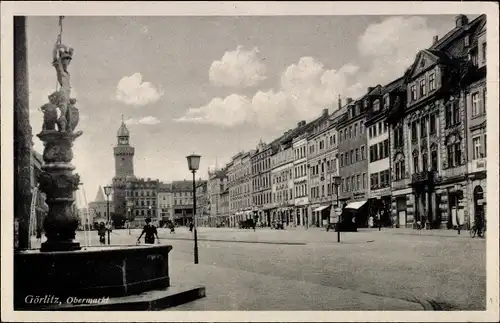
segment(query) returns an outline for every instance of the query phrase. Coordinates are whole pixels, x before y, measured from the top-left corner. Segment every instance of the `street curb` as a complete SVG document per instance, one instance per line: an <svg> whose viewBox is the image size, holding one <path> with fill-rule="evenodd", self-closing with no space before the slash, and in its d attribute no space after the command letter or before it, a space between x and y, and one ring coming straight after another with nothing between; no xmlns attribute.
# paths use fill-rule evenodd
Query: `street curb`
<svg viewBox="0 0 500 323"><path fill-rule="evenodd" d="M283 245L307 245L307 243L301 242L284 242L262 241L253 241L237 240L233 240L211 239L202 239L198 238L198 241L217 242L230 242L241 243L258 244L262 244ZM182 238L162 237L162 239L173 240L179 240L192 241L195 239L189 238Z"/></svg>

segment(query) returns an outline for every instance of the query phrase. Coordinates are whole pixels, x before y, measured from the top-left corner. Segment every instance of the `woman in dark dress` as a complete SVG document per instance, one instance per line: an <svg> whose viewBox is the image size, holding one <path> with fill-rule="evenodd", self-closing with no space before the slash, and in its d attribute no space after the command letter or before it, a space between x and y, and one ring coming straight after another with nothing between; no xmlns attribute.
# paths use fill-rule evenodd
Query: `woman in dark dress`
<svg viewBox="0 0 500 323"><path fill-rule="evenodd" d="M151 224L151 219L147 217L146 221L146 225L145 225L141 234L138 238L137 242L139 243L142 236L145 235L145 244L154 244L155 242L155 236L159 243L159 238L157 234L157 230L155 226Z"/></svg>

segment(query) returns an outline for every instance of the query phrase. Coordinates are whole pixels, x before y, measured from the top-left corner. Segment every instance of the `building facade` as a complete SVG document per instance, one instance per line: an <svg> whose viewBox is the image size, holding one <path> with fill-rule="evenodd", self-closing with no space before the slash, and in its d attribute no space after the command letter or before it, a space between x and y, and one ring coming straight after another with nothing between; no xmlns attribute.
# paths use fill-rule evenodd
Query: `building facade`
<svg viewBox="0 0 500 323"><path fill-rule="evenodd" d="M390 125L387 120L388 112L395 95L401 95L403 92L404 78L402 77L383 87L381 95L373 97L373 101L367 112L365 124L367 135L368 159L368 200L370 204L370 213L374 218L381 219L383 225L389 226L398 224L394 222L390 211L392 207L391 173L390 134Z"/></svg>
<svg viewBox="0 0 500 323"><path fill-rule="evenodd" d="M210 217L210 201L208 191L208 182L200 180L196 187L196 226L203 226L207 227L215 224L215 217L213 218Z"/></svg>
<svg viewBox="0 0 500 323"><path fill-rule="evenodd" d="M381 86L373 88L368 88L367 94L355 102L351 98L347 98L345 113L339 120L337 124L338 133L339 172L341 177L340 194L339 199L342 205L348 205L352 202L359 202L355 208L363 206L367 201L368 185L367 175L368 167L367 138L365 128L365 114L374 97L380 96ZM368 214L361 214L364 216L359 218L359 225L366 225L364 217Z"/></svg>
<svg viewBox="0 0 500 323"><path fill-rule="evenodd" d="M149 218L156 223L162 220L161 213L158 212L157 197L160 186L159 180L148 178L144 179L130 176L125 179L126 217L129 221L132 227L144 227L146 218Z"/></svg>
<svg viewBox="0 0 500 323"><path fill-rule="evenodd" d="M102 187L99 187L94 201L88 203L88 210L89 214L92 219L92 223L95 228L95 223L108 222L108 203L105 197ZM109 202L109 216L111 221L111 214L114 213L114 207L115 205L111 199Z"/></svg>
<svg viewBox="0 0 500 323"><path fill-rule="evenodd" d="M391 114L394 127L393 135L399 138L401 130L404 137L404 145L399 143L400 139L396 139L395 144L404 147L404 152L400 150L395 152L395 179L398 183L397 187L406 192L406 206L403 199L395 200L397 214L406 208L406 220L399 219L400 224L406 222L406 226L413 226L417 221L427 228L440 228L467 227L471 220L469 203L471 190L467 190L468 147L467 118L468 90L471 84L475 90L475 84L481 84L480 69L478 59L477 41L485 22L485 16L480 16L469 23L467 16L459 15L455 18L455 28L441 39L434 37L431 47L420 51L411 67L405 72L406 100L404 112L400 108L395 108L395 113ZM401 179L402 167L409 173L407 178ZM471 94L481 92L473 90Z"/></svg>
<svg viewBox="0 0 500 323"><path fill-rule="evenodd" d="M477 68L466 84L465 95L462 96L465 100L466 111L468 164L467 165L467 194L469 203L470 225L474 224L478 217L486 217L486 159L487 155L486 118L487 111L486 80L486 19L483 20L478 28L478 32L473 35L471 47L471 56L477 55L477 58L470 58L477 64Z"/></svg>
<svg viewBox="0 0 500 323"><path fill-rule="evenodd" d="M216 169L208 172L208 192L210 204L210 226L220 226L223 221L222 214L222 206L221 195L224 189L223 181L226 177L227 173L227 169L223 168L224 169Z"/></svg>
<svg viewBox="0 0 500 323"><path fill-rule="evenodd" d="M251 152L240 152L233 157L228 169L228 182L230 205L230 225L233 227L237 227L240 221L252 218L252 187L251 156Z"/></svg>
<svg viewBox="0 0 500 323"><path fill-rule="evenodd" d="M271 144L266 144L261 140L251 156L252 184L252 188L253 216L256 221L260 223L269 223L273 208L275 212L275 207L272 202L271 166L271 158L276 148Z"/></svg>
<svg viewBox="0 0 500 323"><path fill-rule="evenodd" d="M292 143L292 147L294 155L293 167L294 207L294 211L295 217L300 219L300 223L302 223L308 227L311 223L309 202L308 191L307 161L307 132L305 131L293 139ZM301 121L298 126L303 128L306 124L305 121Z"/></svg>
<svg viewBox="0 0 500 323"><path fill-rule="evenodd" d="M172 189L172 183L164 183L160 182L158 186L157 199L157 214L159 219L164 223L168 221L173 221L173 211L174 199Z"/></svg>
<svg viewBox="0 0 500 323"><path fill-rule="evenodd" d="M221 181L220 204L220 215L218 218L218 225L222 227L228 227L230 224L230 201L229 196L228 179L227 174L226 172L226 176L223 177Z"/></svg>
<svg viewBox="0 0 500 323"><path fill-rule="evenodd" d="M276 151L271 157L271 178L272 210L272 218L287 225L297 225L301 221L295 216L294 209L294 198L293 191L294 187L293 182L293 168L294 156L292 146L290 141L280 144ZM267 226L271 225L273 219L266 217L263 223Z"/></svg>
<svg viewBox="0 0 500 323"><path fill-rule="evenodd" d="M330 212L335 198L333 186L333 177L337 172L336 158L337 148L337 138L334 119L331 115L329 118L323 118L309 133L307 140L307 146L308 192L313 226L322 227L327 225L330 217ZM328 116L328 108L323 111L323 117Z"/></svg>

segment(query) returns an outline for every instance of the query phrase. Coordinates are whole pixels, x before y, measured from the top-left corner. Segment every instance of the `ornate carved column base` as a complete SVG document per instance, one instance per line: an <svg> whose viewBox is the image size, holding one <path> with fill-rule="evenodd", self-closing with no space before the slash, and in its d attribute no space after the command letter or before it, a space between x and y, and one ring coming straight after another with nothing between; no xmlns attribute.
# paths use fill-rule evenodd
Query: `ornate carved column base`
<svg viewBox="0 0 500 323"><path fill-rule="evenodd" d="M38 180L40 186L40 190L45 193L47 197L46 202L50 208L43 224L47 241L41 245L41 251L68 251L81 249L79 243L74 242L76 230L78 226L79 218L72 206L74 202L74 193L78 188L80 179L78 174L73 174L74 166L69 163L73 159L72 144L75 139L83 133L61 132L51 130L47 130L37 135L43 141L45 146L43 156L45 163L42 167L42 172Z"/></svg>

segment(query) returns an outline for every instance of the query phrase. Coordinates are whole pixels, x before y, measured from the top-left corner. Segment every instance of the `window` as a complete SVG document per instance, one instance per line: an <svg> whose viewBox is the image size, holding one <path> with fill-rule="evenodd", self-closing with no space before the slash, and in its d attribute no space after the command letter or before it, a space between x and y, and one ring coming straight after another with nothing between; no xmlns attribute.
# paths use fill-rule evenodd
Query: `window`
<svg viewBox="0 0 500 323"><path fill-rule="evenodd" d="M423 138L427 137L427 126L426 128L427 122L427 118L425 117L420 120L420 137Z"/></svg>
<svg viewBox="0 0 500 323"><path fill-rule="evenodd" d="M359 150L357 147L355 150L355 161L357 162L361 160L359 157Z"/></svg>
<svg viewBox="0 0 500 323"><path fill-rule="evenodd" d="M417 128L416 121L413 121L411 125L411 138L412 142L416 141L417 139Z"/></svg>
<svg viewBox="0 0 500 323"><path fill-rule="evenodd" d="M432 134L436 134L436 118L435 114L431 114L429 118L429 132L432 136Z"/></svg>
<svg viewBox="0 0 500 323"><path fill-rule="evenodd" d="M435 90L436 88L435 77L435 73L431 73L429 76L429 92L431 92Z"/></svg>
<svg viewBox="0 0 500 323"><path fill-rule="evenodd" d="M419 159L418 152L414 152L413 155L413 166L414 170L413 173L418 173L419 171Z"/></svg>
<svg viewBox="0 0 500 323"><path fill-rule="evenodd" d="M382 158L386 158L389 157L389 141L390 140L386 139L383 144L384 144L384 157Z"/></svg>
<svg viewBox="0 0 500 323"><path fill-rule="evenodd" d="M395 148L399 148L404 146L403 132L403 128L401 125L397 125L394 131L394 146Z"/></svg>
<svg viewBox="0 0 500 323"><path fill-rule="evenodd" d="M379 122L378 125L378 132L380 136L383 132L382 126L382 122Z"/></svg>
<svg viewBox="0 0 500 323"><path fill-rule="evenodd" d="M373 127L372 125L373 131L373 137L376 137L377 135L377 128L375 124Z"/></svg>
<svg viewBox="0 0 500 323"><path fill-rule="evenodd" d="M486 60L487 47L486 42L483 42L482 45L482 61L485 62Z"/></svg>
<svg viewBox="0 0 500 323"><path fill-rule="evenodd" d="M482 158L481 143L481 139L478 135L478 137L473 138L473 159L477 159Z"/></svg>
<svg viewBox="0 0 500 323"><path fill-rule="evenodd" d="M343 132L343 130L340 130L339 137L339 142L342 142Z"/></svg>
<svg viewBox="0 0 500 323"><path fill-rule="evenodd" d="M349 126L349 139L353 138L352 137L352 126Z"/></svg>
<svg viewBox="0 0 500 323"><path fill-rule="evenodd" d="M380 109L380 104L379 100L376 100L373 105L373 111L376 112Z"/></svg>
<svg viewBox="0 0 500 323"><path fill-rule="evenodd" d="M483 154L485 158L487 154L487 136L485 133L484 138L484 145Z"/></svg>
<svg viewBox="0 0 500 323"><path fill-rule="evenodd" d="M469 55L469 60L472 62L473 66L477 66L478 64L478 55L477 50L472 51Z"/></svg>
<svg viewBox="0 0 500 323"><path fill-rule="evenodd" d="M424 151L422 154L422 169L423 171L427 171L428 169L428 155L427 151Z"/></svg>
<svg viewBox="0 0 500 323"><path fill-rule="evenodd" d="M319 146L320 150L324 149L324 141L322 141L324 140L320 141Z"/></svg>
<svg viewBox="0 0 500 323"><path fill-rule="evenodd" d="M448 167L450 168L460 166L461 162L461 155L460 142L456 142L447 146L448 158Z"/></svg>
<svg viewBox="0 0 500 323"><path fill-rule="evenodd" d="M466 35L464 39L465 47L471 46L470 45L470 36L468 35Z"/></svg>
<svg viewBox="0 0 500 323"><path fill-rule="evenodd" d="M350 163L353 164L354 162L354 152L352 149L350 152Z"/></svg>
<svg viewBox="0 0 500 323"><path fill-rule="evenodd" d="M364 134L364 122L362 121L360 121L360 134Z"/></svg>
<svg viewBox="0 0 500 323"><path fill-rule="evenodd" d="M344 166L344 162L343 153L341 153L340 156L340 167L343 167Z"/></svg>
<svg viewBox="0 0 500 323"><path fill-rule="evenodd" d="M369 127L369 137L370 139L374 136L373 135L372 127Z"/></svg>
<svg viewBox="0 0 500 323"><path fill-rule="evenodd" d="M411 93L411 101L415 101L417 97L416 89L416 85L412 85L410 89Z"/></svg>
<svg viewBox="0 0 500 323"><path fill-rule="evenodd" d="M361 177L359 174L355 177L357 178L357 189L360 190L361 190Z"/></svg>
<svg viewBox="0 0 500 323"><path fill-rule="evenodd" d="M361 157L360 155L361 160L365 160L366 159L365 152L365 146L361 146L361 153L360 151Z"/></svg>
<svg viewBox="0 0 500 323"><path fill-rule="evenodd" d="M378 143L378 160L385 158L383 156L385 155L384 150L384 146L383 142L379 142L381 143Z"/></svg>
<svg viewBox="0 0 500 323"><path fill-rule="evenodd" d="M423 80L420 80L420 84L419 89L420 95L421 97L426 95L426 83L425 79L421 79Z"/></svg>
<svg viewBox="0 0 500 323"><path fill-rule="evenodd" d="M386 95L384 99L384 108L387 109L389 108L390 104L390 96L388 95Z"/></svg>
<svg viewBox="0 0 500 323"><path fill-rule="evenodd" d="M482 112L481 106L480 105L479 92L476 92L472 94L472 117L480 115Z"/></svg>
<svg viewBox="0 0 500 323"><path fill-rule="evenodd" d="M369 160L370 162L374 162L374 150L373 148L375 147L371 146L369 148Z"/></svg>
<svg viewBox="0 0 500 323"><path fill-rule="evenodd" d="M344 131L344 141L347 140L347 127Z"/></svg>
<svg viewBox="0 0 500 323"><path fill-rule="evenodd" d="M431 170L433 171L437 171L438 167L438 159L437 150L434 146L434 149L431 150Z"/></svg>
<svg viewBox="0 0 500 323"><path fill-rule="evenodd" d="M363 173L363 182L362 186L363 184L363 188L364 190L367 186L366 179L366 173Z"/></svg>
<svg viewBox="0 0 500 323"><path fill-rule="evenodd" d="M354 124L354 137L358 136L357 135L358 128L358 124L356 124L358 123Z"/></svg>

